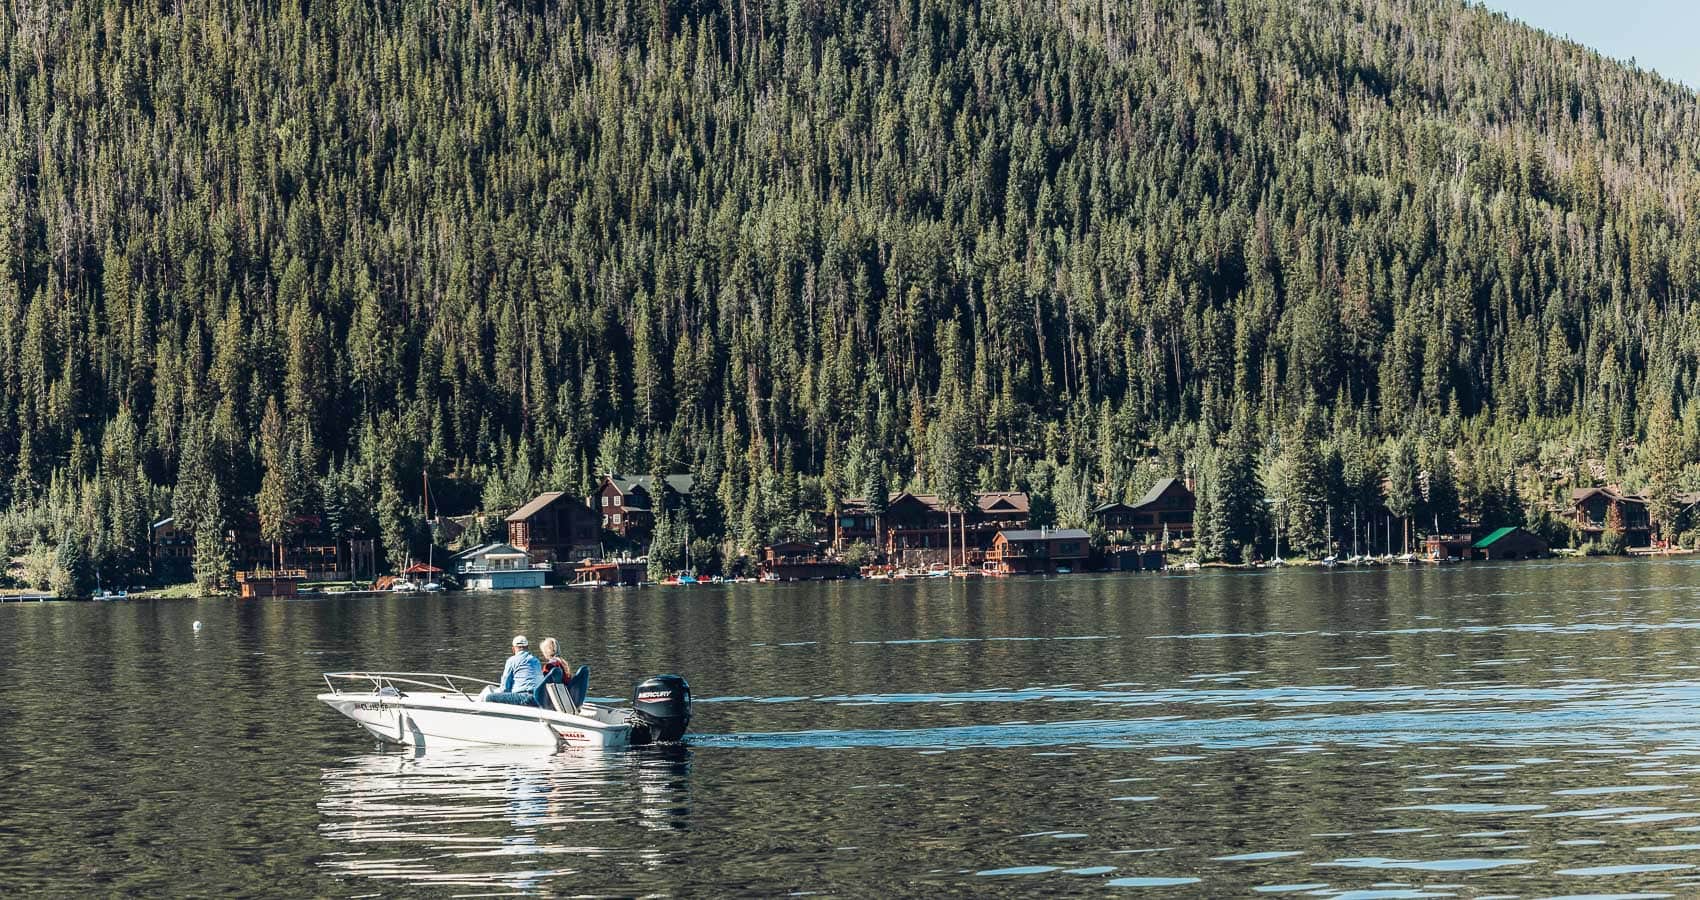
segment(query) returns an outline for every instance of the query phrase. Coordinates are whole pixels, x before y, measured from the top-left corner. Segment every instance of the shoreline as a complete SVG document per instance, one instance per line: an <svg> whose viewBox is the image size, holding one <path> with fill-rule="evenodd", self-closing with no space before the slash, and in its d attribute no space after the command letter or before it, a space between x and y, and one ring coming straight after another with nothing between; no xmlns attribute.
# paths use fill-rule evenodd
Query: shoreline
<svg viewBox="0 0 1700 900"><path fill-rule="evenodd" d="M963 578L1052 580L1083 576L1184 575L1201 571L1262 572L1285 569L1366 571L1383 568L1450 567L1474 563L1534 562L1564 560L1654 560L1692 556L1698 551L1685 549L1657 550L1641 548L1613 556L1590 556L1569 548L1535 560L1438 560L1419 557L1406 561L1395 558L1376 557L1373 562L1339 562L1332 565L1318 559L1283 560L1281 564L1206 562L1187 567L1180 564L1144 571L1087 571L1059 574L1028 573L1007 575L989 575L976 570L934 574L923 571L899 575L809 579L734 579L688 583L672 582L644 582L634 585L608 585L592 588L570 584L548 585L534 589L547 591L719 587L738 585L819 584L838 582L863 582L876 583L926 581L938 578ZM0 604L49 602L60 603L103 603L164 600L241 600L236 593L201 594L190 584L177 584L106 598L61 598L45 592L14 588L0 589ZM346 589L302 591L287 599L322 600L344 598L368 598L410 593L387 590ZM441 592L452 594L501 595L508 590L461 590Z"/></svg>

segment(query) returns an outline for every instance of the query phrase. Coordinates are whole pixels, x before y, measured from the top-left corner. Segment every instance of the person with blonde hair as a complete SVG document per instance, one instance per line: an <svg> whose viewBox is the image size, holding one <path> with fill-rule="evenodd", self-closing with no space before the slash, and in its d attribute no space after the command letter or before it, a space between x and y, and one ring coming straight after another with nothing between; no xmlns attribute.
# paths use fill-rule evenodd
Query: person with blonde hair
<svg viewBox="0 0 1700 900"><path fill-rule="evenodd" d="M561 669L563 679L570 677L571 673L567 662L556 655L560 644L555 637L547 637L542 640L539 648L542 661L542 675L546 679L552 669Z"/></svg>

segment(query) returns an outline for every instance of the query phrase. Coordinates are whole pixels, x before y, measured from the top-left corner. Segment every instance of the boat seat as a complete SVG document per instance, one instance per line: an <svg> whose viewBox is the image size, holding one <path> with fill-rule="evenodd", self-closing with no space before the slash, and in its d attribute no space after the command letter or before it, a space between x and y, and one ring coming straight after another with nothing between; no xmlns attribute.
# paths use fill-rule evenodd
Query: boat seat
<svg viewBox="0 0 1700 900"><path fill-rule="evenodd" d="M536 689L535 699L539 707L577 715L584 703L588 691L589 669L588 665L581 665L570 680L565 679L562 669L552 669Z"/></svg>
<svg viewBox="0 0 1700 900"><path fill-rule="evenodd" d="M568 712L572 711L566 703L566 695L564 689L564 674L558 669L551 669L533 691L533 703L540 708Z"/></svg>
<svg viewBox="0 0 1700 900"><path fill-rule="evenodd" d="M572 705L572 710L576 714L586 701L590 674L589 665L581 665L575 672L571 679L567 681L565 688Z"/></svg>
<svg viewBox="0 0 1700 900"><path fill-rule="evenodd" d="M552 707L557 711L576 715L579 709L573 703L563 684L557 681L550 681L545 686Z"/></svg>

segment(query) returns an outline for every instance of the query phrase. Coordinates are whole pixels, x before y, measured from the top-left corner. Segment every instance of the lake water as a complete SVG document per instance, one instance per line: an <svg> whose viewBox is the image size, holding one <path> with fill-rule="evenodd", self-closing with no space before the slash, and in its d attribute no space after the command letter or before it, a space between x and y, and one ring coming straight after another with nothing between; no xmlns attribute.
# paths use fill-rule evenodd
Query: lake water
<svg viewBox="0 0 1700 900"><path fill-rule="evenodd" d="M1369 570L644 589L298 601L0 605L0 892L264 895L705 894L1096 893L1358 897L1700 893L1700 566L1683 561L1570 561ZM593 666L592 696L624 698L643 675L678 670L698 697L689 748L619 754L386 751L315 699L320 671L364 668L497 675L513 632L562 637L571 661Z"/></svg>

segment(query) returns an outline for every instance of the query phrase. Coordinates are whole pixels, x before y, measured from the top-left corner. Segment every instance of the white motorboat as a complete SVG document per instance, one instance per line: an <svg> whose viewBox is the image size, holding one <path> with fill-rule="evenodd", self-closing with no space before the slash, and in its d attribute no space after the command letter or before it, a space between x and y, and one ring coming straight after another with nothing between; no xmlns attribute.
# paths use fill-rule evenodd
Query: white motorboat
<svg viewBox="0 0 1700 900"><path fill-rule="evenodd" d="M481 679L434 673L354 672L324 673L329 692L318 695L319 700L358 723L367 733L387 743L418 748L439 745L485 745L562 747L616 750L635 745L679 742L692 717L689 684L679 675L662 675L649 678L635 688L632 708L612 707L585 701L589 670L583 666L570 681L548 680L536 695L547 706L524 706L482 699L497 686Z"/></svg>

